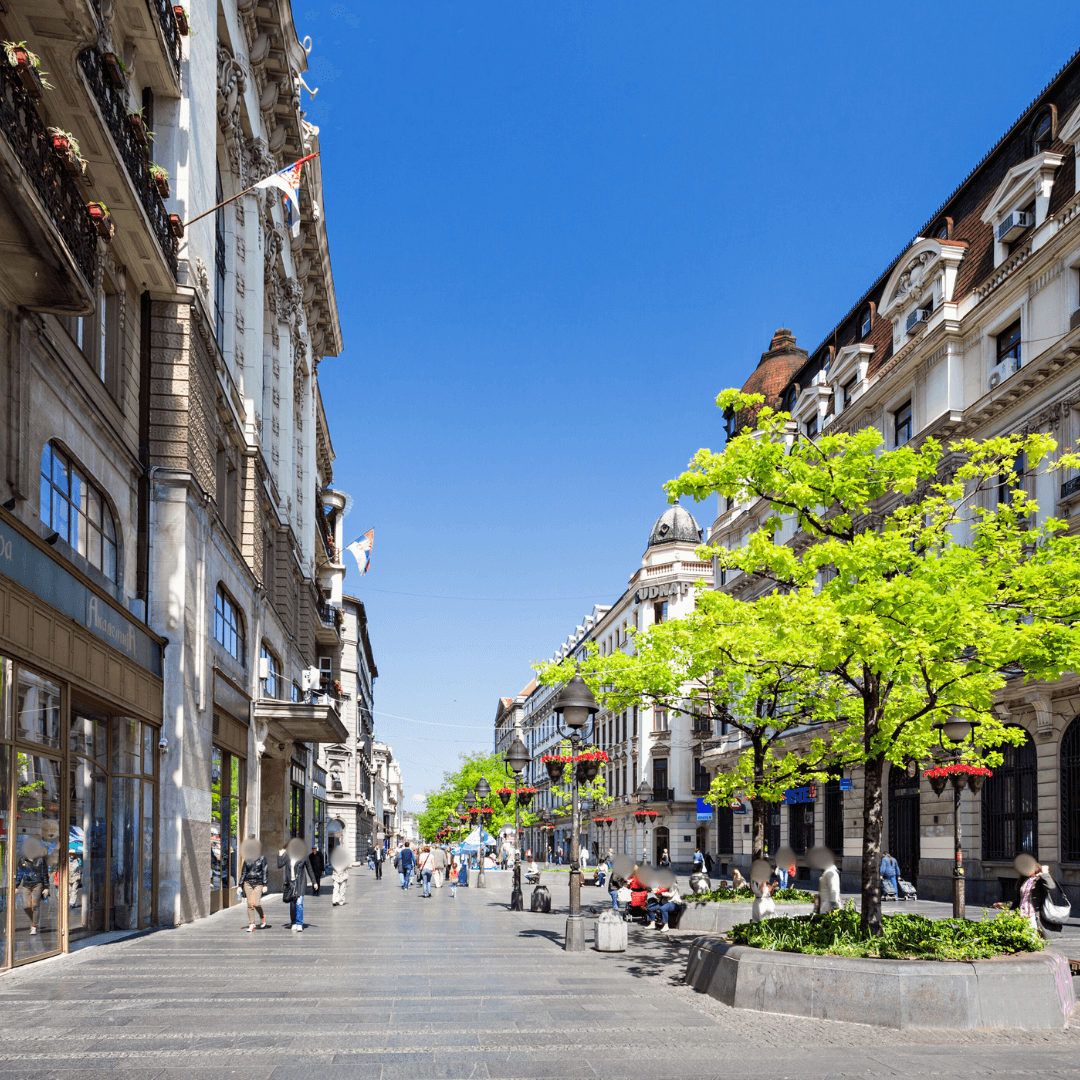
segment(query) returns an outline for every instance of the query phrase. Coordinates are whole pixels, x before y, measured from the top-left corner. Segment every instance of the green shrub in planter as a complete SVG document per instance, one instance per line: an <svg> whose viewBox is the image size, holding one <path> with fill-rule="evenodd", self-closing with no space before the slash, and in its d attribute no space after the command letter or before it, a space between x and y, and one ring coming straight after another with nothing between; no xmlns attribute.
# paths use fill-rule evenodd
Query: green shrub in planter
<svg viewBox="0 0 1080 1080"><path fill-rule="evenodd" d="M859 914L850 900L844 908L823 915L787 916L737 925L731 932L732 940L738 944L779 951L840 956L962 961L988 958L1005 954L1040 951L1045 943L1025 917L1014 911L999 911L992 917L976 921L951 919L933 920L917 914L884 915L882 936L873 937L861 931Z"/></svg>

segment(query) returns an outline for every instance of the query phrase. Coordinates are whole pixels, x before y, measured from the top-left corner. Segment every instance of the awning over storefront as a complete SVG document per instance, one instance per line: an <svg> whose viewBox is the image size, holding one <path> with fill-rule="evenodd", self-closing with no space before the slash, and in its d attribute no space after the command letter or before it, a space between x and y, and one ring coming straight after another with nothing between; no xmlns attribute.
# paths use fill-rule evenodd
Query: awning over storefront
<svg viewBox="0 0 1080 1080"><path fill-rule="evenodd" d="M349 735L335 707L325 699L316 703L296 703L264 699L255 702L254 707L255 720L269 724L271 730L294 740L311 743L345 743Z"/></svg>

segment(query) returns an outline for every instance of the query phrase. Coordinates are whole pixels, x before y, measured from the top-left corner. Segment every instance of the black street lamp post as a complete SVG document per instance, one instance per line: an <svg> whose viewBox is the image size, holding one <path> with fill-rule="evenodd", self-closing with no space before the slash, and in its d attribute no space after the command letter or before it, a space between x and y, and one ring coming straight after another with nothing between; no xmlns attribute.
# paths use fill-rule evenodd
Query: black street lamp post
<svg viewBox="0 0 1080 1080"><path fill-rule="evenodd" d="M580 675L576 675L563 686L554 703L554 710L557 717L559 734L570 739L573 759L578 755L582 733L599 708L594 696ZM584 951L586 947L584 925L580 905L581 875L580 871L578 770L576 761L572 761L571 863L570 874L570 909L566 924L564 951Z"/></svg>
<svg viewBox="0 0 1080 1080"><path fill-rule="evenodd" d="M479 871L476 886L479 890L487 887L485 869L485 845L483 840L485 833L484 816L482 812L477 815L479 823ZM491 791L488 781L482 776L475 786L475 803L482 811L485 802Z"/></svg>
<svg viewBox="0 0 1080 1080"><path fill-rule="evenodd" d="M519 786L522 773L529 763L530 757L527 749L519 736L515 736L514 740L504 753L506 764L513 772L514 778L515 822L515 852L512 901L511 910L523 910L523 898L521 892L521 855L522 841L520 819L520 809Z"/></svg>

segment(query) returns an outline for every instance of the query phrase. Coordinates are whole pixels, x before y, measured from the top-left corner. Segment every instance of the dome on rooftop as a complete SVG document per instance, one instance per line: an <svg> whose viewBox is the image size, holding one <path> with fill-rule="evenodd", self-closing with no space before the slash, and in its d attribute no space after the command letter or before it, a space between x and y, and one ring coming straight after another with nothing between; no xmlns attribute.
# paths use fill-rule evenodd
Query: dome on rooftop
<svg viewBox="0 0 1080 1080"><path fill-rule="evenodd" d="M678 541L700 543L703 538L702 531L695 519L690 513L679 505L675 505L666 510L655 523L650 534L648 545L649 547L669 542Z"/></svg>

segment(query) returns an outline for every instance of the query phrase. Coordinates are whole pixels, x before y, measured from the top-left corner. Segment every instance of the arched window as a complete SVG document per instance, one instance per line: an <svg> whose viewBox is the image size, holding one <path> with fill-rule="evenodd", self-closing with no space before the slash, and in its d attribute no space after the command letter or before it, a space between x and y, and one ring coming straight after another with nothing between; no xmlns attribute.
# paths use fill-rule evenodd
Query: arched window
<svg viewBox="0 0 1080 1080"><path fill-rule="evenodd" d="M1065 733L1061 743L1060 758L1061 840L1061 860L1080 863L1080 717L1072 721Z"/></svg>
<svg viewBox="0 0 1080 1080"><path fill-rule="evenodd" d="M69 457L51 443L47 443L42 453L40 475L40 517L43 524L52 529L93 567L114 583L118 574L117 541L113 515L104 494Z"/></svg>
<svg viewBox="0 0 1080 1080"><path fill-rule="evenodd" d="M270 649L263 642L260 652L260 659L265 660L268 674L266 678L262 680L263 696L278 699L282 684L280 662Z"/></svg>
<svg viewBox="0 0 1080 1080"><path fill-rule="evenodd" d="M220 583L215 598L214 637L226 650L229 654L241 664L245 663L245 643L243 619L238 606Z"/></svg>
<svg viewBox="0 0 1080 1080"><path fill-rule="evenodd" d="M1033 156L1049 150L1054 140L1054 118L1051 110L1047 109L1037 116L1032 126L1031 143L1031 152Z"/></svg>
<svg viewBox="0 0 1080 1080"><path fill-rule="evenodd" d="M984 783L982 793L982 857L987 860L1011 861L1022 851L1038 857L1037 826L1037 766L1035 745L1027 732L1021 746L1001 746L1004 761Z"/></svg>

